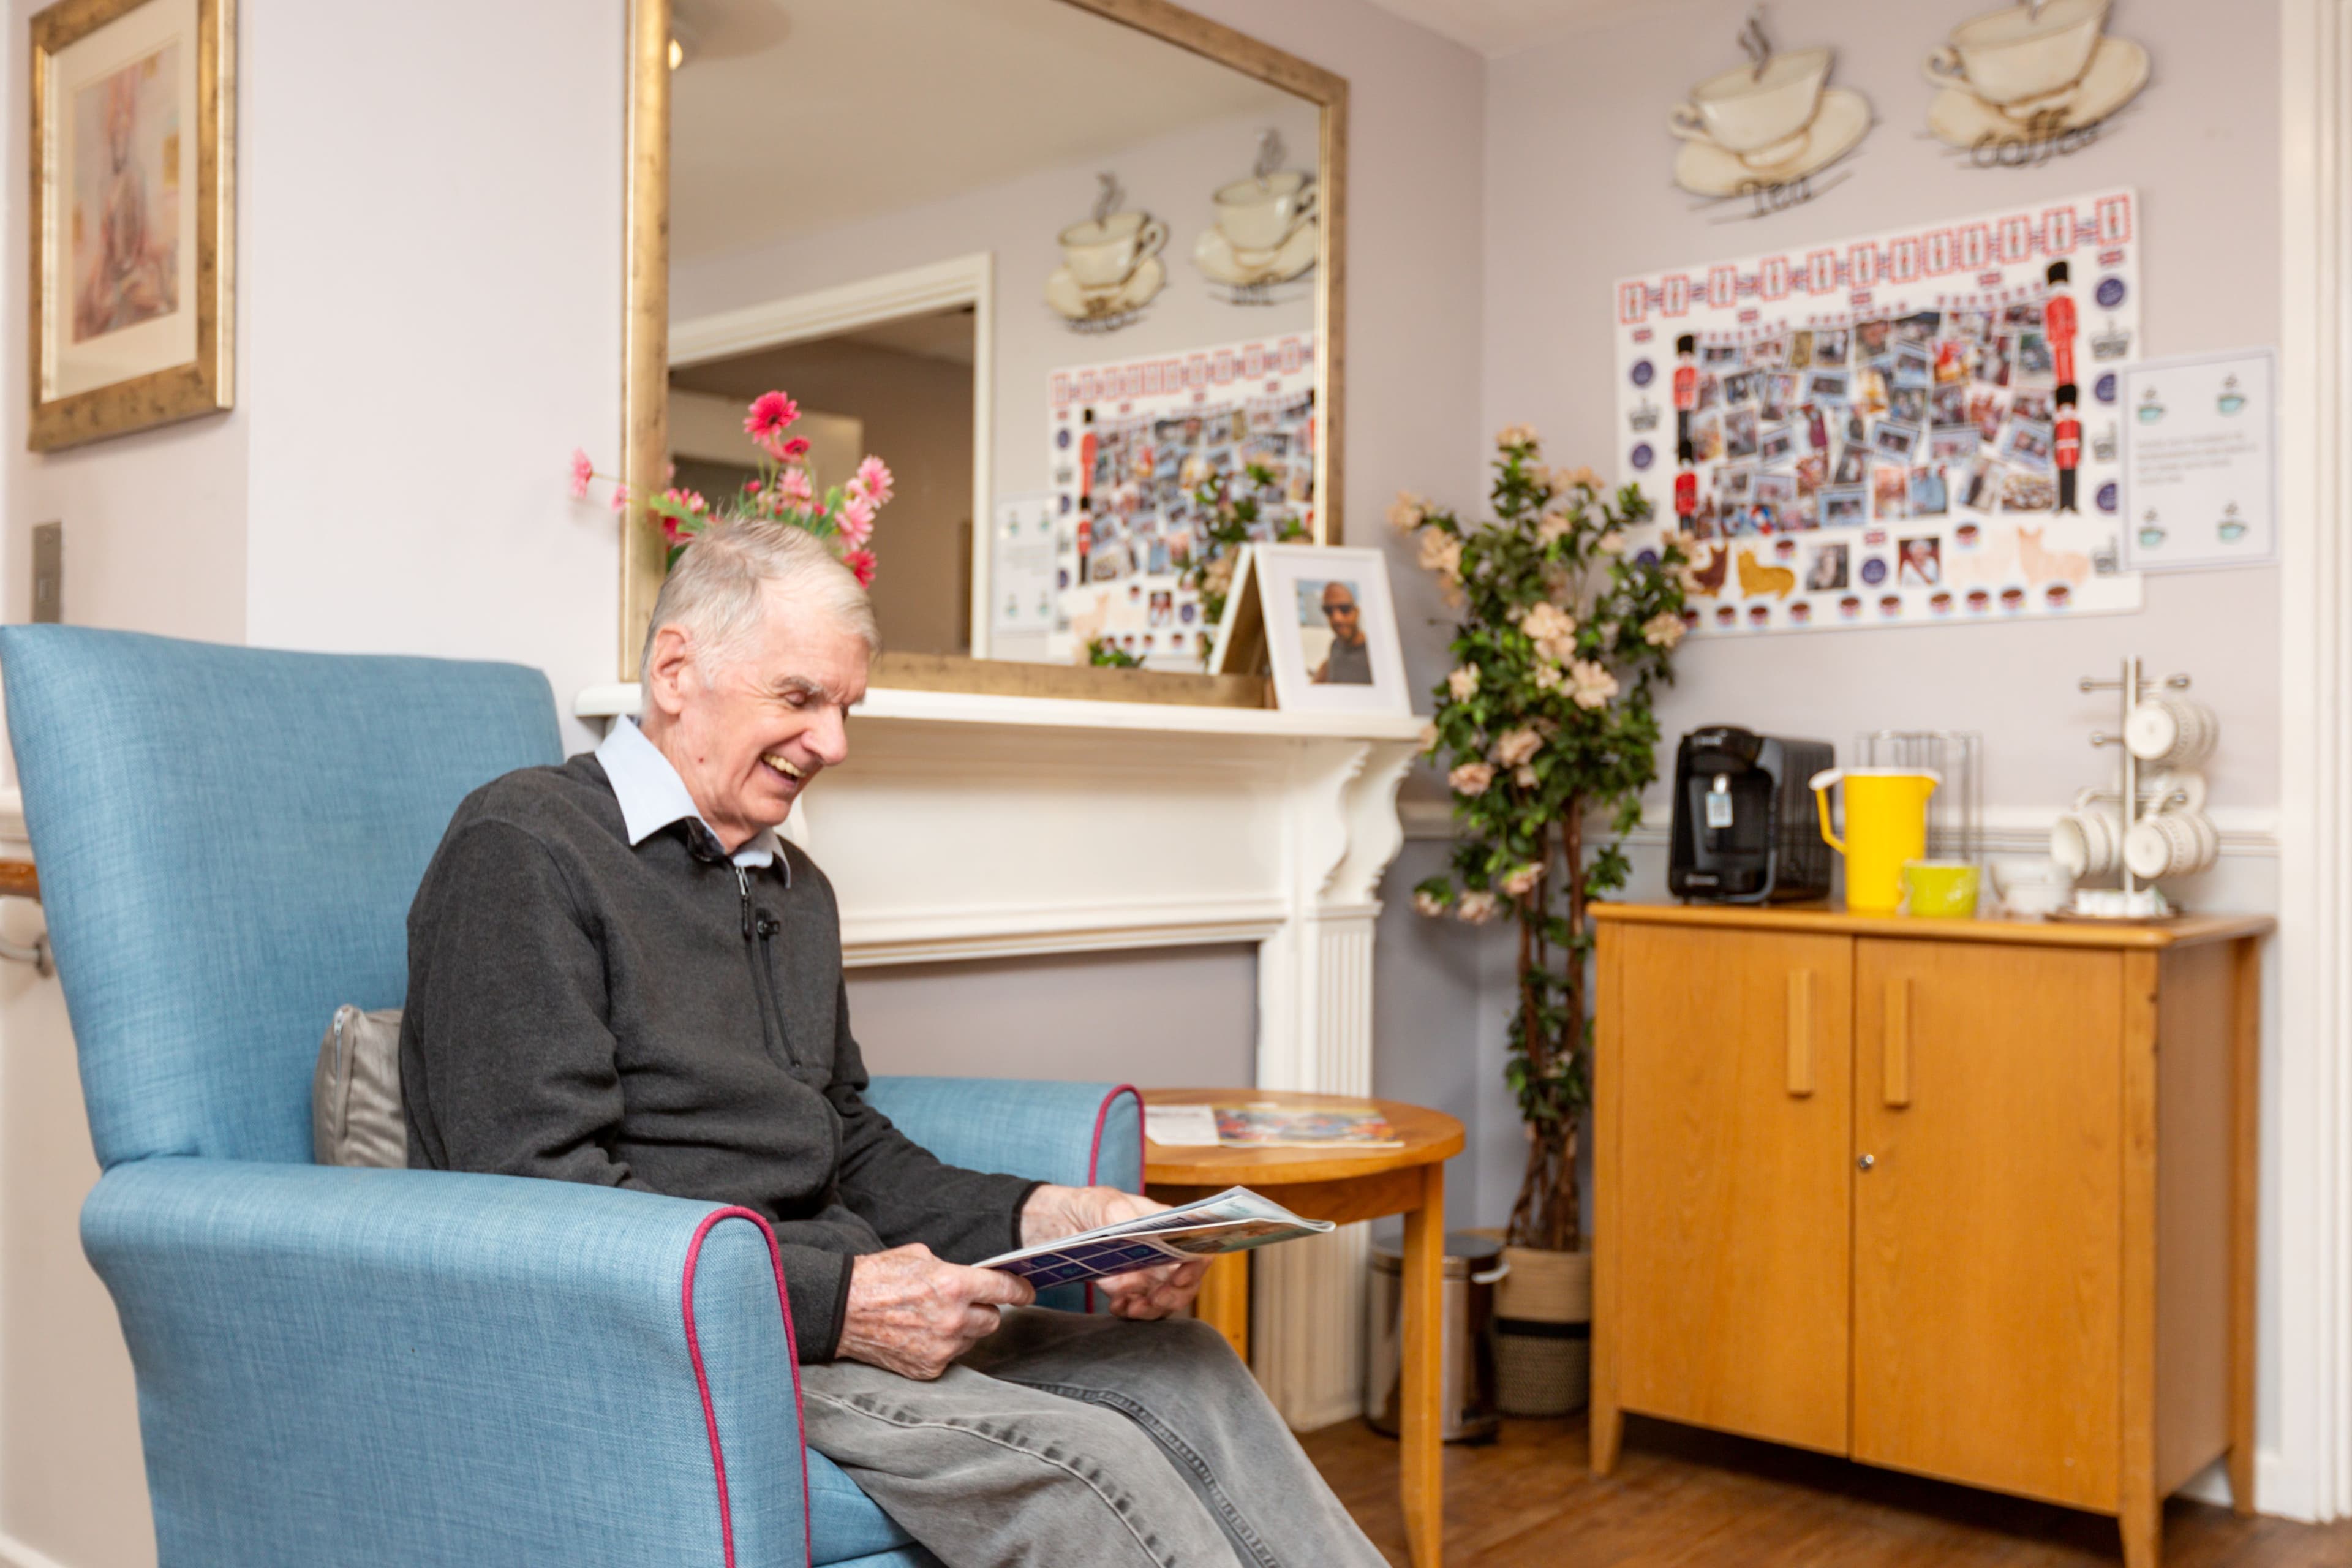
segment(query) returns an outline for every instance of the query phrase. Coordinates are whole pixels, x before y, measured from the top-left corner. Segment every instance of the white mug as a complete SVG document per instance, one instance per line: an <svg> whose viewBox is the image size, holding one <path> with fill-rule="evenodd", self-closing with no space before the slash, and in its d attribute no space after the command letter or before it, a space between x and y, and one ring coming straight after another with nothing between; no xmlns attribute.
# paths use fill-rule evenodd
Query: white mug
<svg viewBox="0 0 2352 1568"><path fill-rule="evenodd" d="M1168 237L1165 226L1139 211L1118 213L1099 221L1088 220L1068 226L1058 236L1071 277L1083 287L1092 289L1114 288L1126 282L1142 260L1159 251Z"/></svg>
<svg viewBox="0 0 2352 1568"><path fill-rule="evenodd" d="M2051 858L2069 877L2078 880L2112 872L2122 860L2125 835L2121 816L2109 805L2095 799L2095 792L2086 790L2077 795L2074 808L2058 817L2051 831Z"/></svg>
<svg viewBox="0 0 2352 1568"><path fill-rule="evenodd" d="M2218 859L2219 843L2218 830L2209 817L2200 813L2194 813L2188 817L2198 834L2199 845L2197 868L2200 870L2208 868Z"/></svg>
<svg viewBox="0 0 2352 1568"><path fill-rule="evenodd" d="M1753 163L1769 163L1796 151L1797 141L1813 120L1831 68L1832 51L1825 47L1772 55L1760 69L1742 65L1702 81L1692 88L1689 100L1670 110L1670 128L1677 137L1711 142Z"/></svg>
<svg viewBox="0 0 2352 1568"><path fill-rule="evenodd" d="M1937 86L1959 89L2015 116L2054 105L2069 94L2084 72L2101 37L2111 0L2048 0L2037 8L2021 3L1983 15L1954 27L1949 42L1932 52L1924 68L1928 79Z"/></svg>
<svg viewBox="0 0 2352 1568"><path fill-rule="evenodd" d="M2210 709L2200 703L2178 697L2154 696L2144 697L2125 720L2124 742L2139 759L2178 770L2202 761L2211 751L2219 734L2218 720Z"/></svg>
<svg viewBox="0 0 2352 1568"><path fill-rule="evenodd" d="M1993 884L2002 908L2012 918L2033 918L2049 913L2067 906L2073 891L2072 879L2066 870L2049 858L2036 860L1996 861L1990 867Z"/></svg>
<svg viewBox="0 0 2352 1568"><path fill-rule="evenodd" d="M1284 170L1261 179L1254 177L1235 181L1217 190L1214 198L1217 209L1216 226L1237 251L1265 252L1277 249L1315 214L1318 194L1309 175L1299 170Z"/></svg>
<svg viewBox="0 0 2352 1568"><path fill-rule="evenodd" d="M2150 815L2136 824L2126 837L2125 862L2137 877L2151 880L2204 870L2212 862L2207 847L2213 842L2210 823L2195 814L2175 812Z"/></svg>

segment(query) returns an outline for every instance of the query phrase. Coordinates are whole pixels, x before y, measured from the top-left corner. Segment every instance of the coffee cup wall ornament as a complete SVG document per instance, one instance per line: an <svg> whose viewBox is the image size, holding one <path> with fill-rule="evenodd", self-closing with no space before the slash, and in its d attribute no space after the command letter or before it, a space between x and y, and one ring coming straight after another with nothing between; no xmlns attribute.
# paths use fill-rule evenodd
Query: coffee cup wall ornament
<svg viewBox="0 0 2352 1568"><path fill-rule="evenodd" d="M1264 302L1271 286L1293 280L1315 268L1320 250L1317 185L1312 173L1281 166L1286 154L1279 132L1269 131L1262 137L1253 174L1218 187L1212 199L1213 221L1196 240L1192 256L1196 266L1210 280L1225 286L1236 302Z"/></svg>
<svg viewBox="0 0 2352 1568"><path fill-rule="evenodd" d="M1119 210L1125 196L1114 176L1101 175L1103 188L1092 217L1065 227L1057 237L1065 261L1047 279L1045 294L1047 304L1080 330L1109 331L1132 321L1166 284L1165 264L1158 257L1168 237L1166 226L1142 210Z"/></svg>
<svg viewBox="0 0 2352 1568"><path fill-rule="evenodd" d="M1675 183L1693 195L1717 199L1762 195L1798 185L1853 152L1874 122L1871 107L1859 93L1828 85L1834 56L1828 47L1775 53L1754 17L1740 38L1750 62L1700 80L1668 113L1668 130L1685 143L1675 160Z"/></svg>
<svg viewBox="0 0 2352 1568"><path fill-rule="evenodd" d="M1944 142L1979 153L2078 141L2131 100L2147 84L2150 58L2142 45L2104 33L2112 0L2030 0L1980 15L1959 25L1924 61L1924 75L1938 90L1929 109L1929 130Z"/></svg>

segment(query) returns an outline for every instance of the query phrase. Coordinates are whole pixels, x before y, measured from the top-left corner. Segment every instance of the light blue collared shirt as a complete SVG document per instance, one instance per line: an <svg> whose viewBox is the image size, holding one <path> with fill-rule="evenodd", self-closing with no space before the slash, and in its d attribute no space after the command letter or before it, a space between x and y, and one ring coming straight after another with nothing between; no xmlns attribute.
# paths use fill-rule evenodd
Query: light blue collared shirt
<svg viewBox="0 0 2352 1568"><path fill-rule="evenodd" d="M711 831L673 764L642 731L635 719L624 716L615 718L610 731L594 753L616 795L632 847L675 822L689 818ZM762 868L780 863L788 887L791 879L790 861L782 855L781 840L773 828L762 828L730 857L736 867Z"/></svg>

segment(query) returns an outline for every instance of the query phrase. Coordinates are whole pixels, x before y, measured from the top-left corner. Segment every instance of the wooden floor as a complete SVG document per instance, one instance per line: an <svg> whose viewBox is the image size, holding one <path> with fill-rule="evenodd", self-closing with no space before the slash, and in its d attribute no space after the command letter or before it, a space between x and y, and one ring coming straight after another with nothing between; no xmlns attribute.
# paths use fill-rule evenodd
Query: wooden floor
<svg viewBox="0 0 2352 1568"><path fill-rule="evenodd" d="M2122 1562L2114 1523L2106 1519L1874 1469L1795 1450L1629 1417L1624 1452L1615 1475L1602 1482L1589 1476L1583 1422L1506 1422L1500 1440L1485 1447L1448 1447L1445 1457L1447 1568L2086 1568ZM2240 1521L2224 1509L2174 1500L2167 1509L2165 1568L2352 1568L2352 1523L2311 1528L2267 1519ZM1307 1454L1392 1563L1406 1564L1393 1442L1352 1421L1303 1437Z"/></svg>

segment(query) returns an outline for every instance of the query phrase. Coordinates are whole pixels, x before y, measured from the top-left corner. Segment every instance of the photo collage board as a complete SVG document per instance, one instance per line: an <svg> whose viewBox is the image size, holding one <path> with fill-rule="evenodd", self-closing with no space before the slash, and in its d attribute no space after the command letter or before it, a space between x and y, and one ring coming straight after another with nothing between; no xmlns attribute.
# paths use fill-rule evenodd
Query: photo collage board
<svg viewBox="0 0 2352 1568"><path fill-rule="evenodd" d="M2138 343L2137 207L2132 191L2111 192L1621 281L1616 294L1617 447L1622 479L1639 486L1654 510L1644 544L1677 531L1696 581L1685 618L1699 635L1737 635L2138 609L2140 580L2119 568L2119 372Z"/></svg>
<svg viewBox="0 0 2352 1568"><path fill-rule="evenodd" d="M1261 497L1260 534L1270 542L1284 521L1314 529L1317 442L1316 358L1313 334L1302 333L1052 372L1049 400L1050 467L1055 511L1055 576L1057 609L1046 653L1055 660L1074 659L1097 637L1159 670L1198 671L1208 639L1196 594L1181 585L1182 573L1206 547L1205 520L1194 496L1202 481L1260 465L1275 475L1274 487Z"/></svg>

